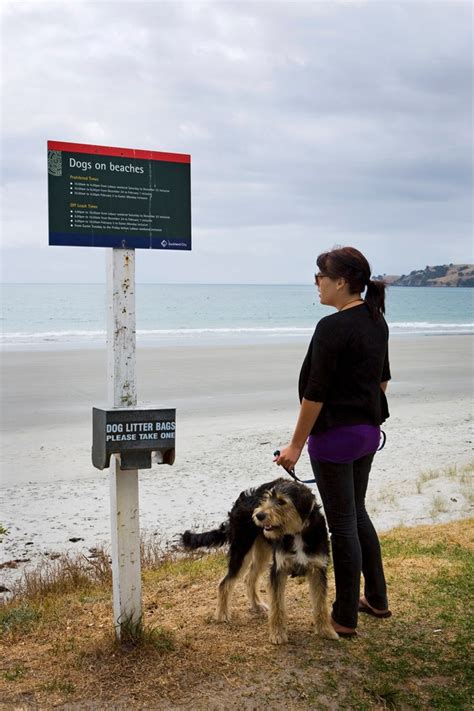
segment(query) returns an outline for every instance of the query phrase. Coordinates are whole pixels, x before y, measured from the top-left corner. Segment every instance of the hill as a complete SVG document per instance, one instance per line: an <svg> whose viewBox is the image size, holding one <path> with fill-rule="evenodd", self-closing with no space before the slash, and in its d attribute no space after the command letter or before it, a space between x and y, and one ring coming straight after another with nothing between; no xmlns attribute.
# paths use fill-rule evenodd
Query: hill
<svg viewBox="0 0 474 711"><path fill-rule="evenodd" d="M427 266L424 269L411 271L408 275L379 275L374 279L383 279L389 286L411 286L446 287L474 287L474 265L470 264L462 264L458 265L451 264L447 265Z"/></svg>

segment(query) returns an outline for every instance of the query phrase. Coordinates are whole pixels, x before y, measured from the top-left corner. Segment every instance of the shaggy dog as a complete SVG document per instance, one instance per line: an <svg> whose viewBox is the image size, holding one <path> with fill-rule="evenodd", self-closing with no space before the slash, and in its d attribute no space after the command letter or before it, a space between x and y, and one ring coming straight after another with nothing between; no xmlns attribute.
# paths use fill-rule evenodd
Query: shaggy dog
<svg viewBox="0 0 474 711"><path fill-rule="evenodd" d="M316 629L323 637L337 640L338 636L332 626L327 603L327 569L329 553L328 537L325 520L309 488L299 483L280 478L240 494L228 516L228 520L217 529L202 533L187 531L181 536L183 547L192 549L230 544L228 555L228 571L218 586L217 621L228 621L231 596L238 578L247 572L246 583L248 596L253 612L269 612L270 641L276 645L287 642L284 594L287 576L307 576ZM270 563L270 610L261 599L258 590L258 578L268 567Z"/></svg>

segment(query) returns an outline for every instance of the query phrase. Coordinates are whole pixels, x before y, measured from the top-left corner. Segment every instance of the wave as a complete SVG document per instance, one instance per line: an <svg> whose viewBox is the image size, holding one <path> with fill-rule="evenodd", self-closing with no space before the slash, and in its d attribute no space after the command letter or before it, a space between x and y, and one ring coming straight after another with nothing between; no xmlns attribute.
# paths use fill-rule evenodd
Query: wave
<svg viewBox="0 0 474 711"><path fill-rule="evenodd" d="M419 330L434 329L451 330L456 329L456 330L469 332L474 329L474 323L441 323L422 321L424 322L389 322L389 326L390 330L400 329Z"/></svg>
<svg viewBox="0 0 474 711"><path fill-rule="evenodd" d="M309 335L314 332L314 326L236 326L215 327L208 326L199 328L171 328L137 329L137 340L157 339L161 337L177 339L207 336L240 336L248 334L250 336L283 336L287 337ZM29 332L25 331L5 332L0 335L0 343L5 344L75 342L92 342L105 341L107 335L105 331L67 330L65 331L45 331ZM474 333L474 323L435 323L428 321L396 321L388 323L390 330L394 333Z"/></svg>
<svg viewBox="0 0 474 711"><path fill-rule="evenodd" d="M303 336L308 337L314 330L314 326L285 326L279 327L247 326L229 327L199 327L193 328L137 329L137 339L139 343L154 342L158 343L160 339L166 342L181 342L193 339L197 341L233 339L237 341L246 337L252 338L273 339L279 337L286 339L296 339ZM69 344L73 345L104 344L106 340L106 330L64 330L63 331L11 332L5 332L0 335L0 344L4 346L46 344ZM474 332L474 323L463 323L416 321L389 322L391 332L398 335L409 334L468 334Z"/></svg>
<svg viewBox="0 0 474 711"><path fill-rule="evenodd" d="M189 341L204 342L212 339L219 341L232 340L245 340L245 336L251 339L268 337L295 338L299 336L308 336L314 331L314 327L217 327L200 327L202 328L158 329L137 329L137 343L154 344L159 345L160 341L167 344ZM65 331L24 332L5 332L0 335L0 346L9 347L17 346L57 344L82 345L100 345L106 343L106 331L64 330Z"/></svg>
<svg viewBox="0 0 474 711"><path fill-rule="evenodd" d="M0 335L0 343L4 344L45 342L53 342L89 340L93 341L97 340L106 339L106 331L71 330L69 331L55 331L33 332L5 332Z"/></svg>

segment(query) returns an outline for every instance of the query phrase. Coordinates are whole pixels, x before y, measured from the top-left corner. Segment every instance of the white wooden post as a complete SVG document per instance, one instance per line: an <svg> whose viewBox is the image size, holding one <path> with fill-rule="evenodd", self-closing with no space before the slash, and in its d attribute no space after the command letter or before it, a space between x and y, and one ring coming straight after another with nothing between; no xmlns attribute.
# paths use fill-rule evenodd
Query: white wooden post
<svg viewBox="0 0 474 711"><path fill-rule="evenodd" d="M138 470L120 471L120 455L112 455L110 465L111 530L114 622L117 639L121 637L122 627L138 625L141 619L141 590ZM117 249L107 249L107 364L108 398L111 407L135 406L137 402L135 371L136 349L135 278L135 250Z"/></svg>

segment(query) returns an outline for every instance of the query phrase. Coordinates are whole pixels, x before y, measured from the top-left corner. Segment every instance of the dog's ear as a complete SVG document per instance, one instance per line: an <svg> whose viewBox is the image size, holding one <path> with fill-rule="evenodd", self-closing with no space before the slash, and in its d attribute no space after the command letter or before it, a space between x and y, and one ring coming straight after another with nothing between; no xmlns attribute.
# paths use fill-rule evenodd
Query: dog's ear
<svg viewBox="0 0 474 711"><path fill-rule="evenodd" d="M298 499L295 503L299 514L303 521L308 517L312 510L315 502L315 498L311 491L306 486L298 487Z"/></svg>

